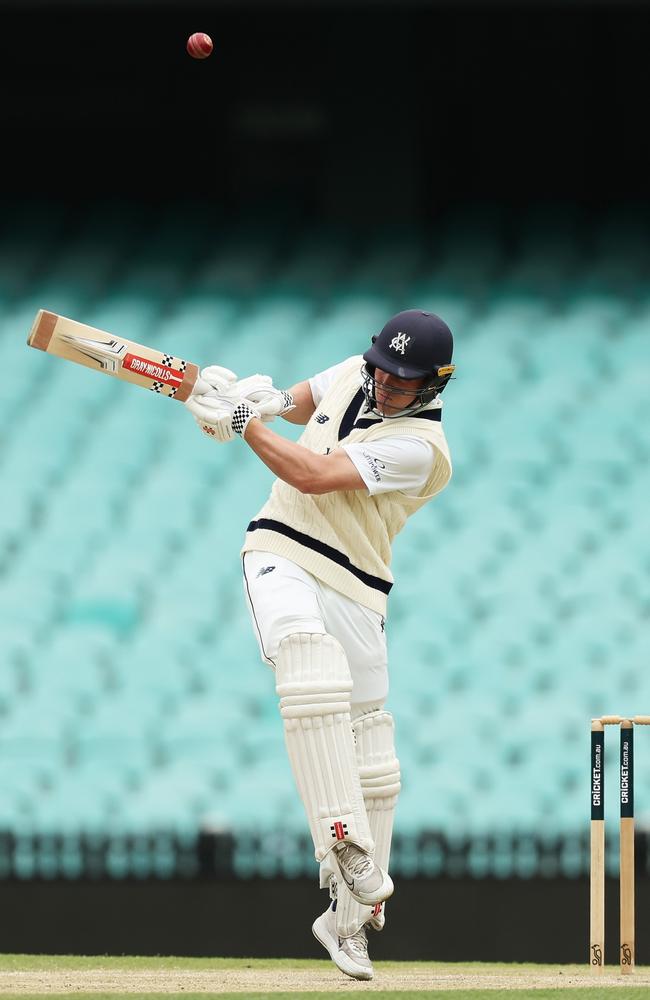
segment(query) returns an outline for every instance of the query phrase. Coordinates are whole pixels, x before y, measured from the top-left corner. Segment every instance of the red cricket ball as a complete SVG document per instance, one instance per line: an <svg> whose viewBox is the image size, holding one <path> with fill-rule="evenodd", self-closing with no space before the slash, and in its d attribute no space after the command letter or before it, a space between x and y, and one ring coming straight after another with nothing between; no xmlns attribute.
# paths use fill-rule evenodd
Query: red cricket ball
<svg viewBox="0 0 650 1000"><path fill-rule="evenodd" d="M198 32L191 35L187 40L186 47L188 54L195 59L206 59L212 52L213 48L213 44L210 36L205 33Z"/></svg>

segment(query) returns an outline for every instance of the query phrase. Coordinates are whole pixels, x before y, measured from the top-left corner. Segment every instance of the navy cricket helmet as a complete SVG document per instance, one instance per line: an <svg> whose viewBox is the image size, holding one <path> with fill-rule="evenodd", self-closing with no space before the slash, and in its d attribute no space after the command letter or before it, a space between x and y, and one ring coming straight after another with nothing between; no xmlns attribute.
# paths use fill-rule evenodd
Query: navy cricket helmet
<svg viewBox="0 0 650 1000"><path fill-rule="evenodd" d="M404 379L426 379L422 387L415 392L414 404L394 416L408 415L424 407L444 389L455 368L451 362L453 351L453 338L450 329L442 319L433 313L412 309L400 312L389 320L378 335L372 337L372 346L364 353L363 386L368 405L371 410L378 412L375 397L375 372L376 368Z"/></svg>

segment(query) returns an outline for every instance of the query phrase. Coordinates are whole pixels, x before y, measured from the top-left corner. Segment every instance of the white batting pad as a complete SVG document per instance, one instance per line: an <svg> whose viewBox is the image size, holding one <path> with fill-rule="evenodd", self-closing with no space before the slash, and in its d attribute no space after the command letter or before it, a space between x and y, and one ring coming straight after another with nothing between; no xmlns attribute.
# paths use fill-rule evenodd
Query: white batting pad
<svg viewBox="0 0 650 1000"><path fill-rule="evenodd" d="M296 784L304 805L314 843L316 860L321 861L338 842L346 839L372 854L374 848L361 789L350 714L351 675L344 651L336 639L326 634L297 633L289 636L280 643L276 671L276 689L280 699L280 710L284 721L285 741Z"/></svg>
<svg viewBox="0 0 650 1000"><path fill-rule="evenodd" d="M395 755L393 718L390 713L382 710L364 715L353 722L361 786L371 833L375 843L374 861L384 870L388 871L395 808L400 789L400 771L399 762ZM348 937L356 933L369 919L376 930L381 930L384 924L384 903L371 907L355 902L342 879L338 879L337 892L336 921L337 933L342 937Z"/></svg>

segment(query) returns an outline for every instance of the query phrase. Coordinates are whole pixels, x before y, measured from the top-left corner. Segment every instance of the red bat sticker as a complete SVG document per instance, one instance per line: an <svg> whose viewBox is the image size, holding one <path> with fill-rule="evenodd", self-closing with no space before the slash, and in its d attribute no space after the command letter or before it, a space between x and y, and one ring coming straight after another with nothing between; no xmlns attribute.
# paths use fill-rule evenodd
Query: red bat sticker
<svg viewBox="0 0 650 1000"><path fill-rule="evenodd" d="M122 365L123 368L134 373L141 375L154 381L159 381L165 383L172 383L178 386L183 381L184 373L175 369L157 364L139 356L127 353L124 358Z"/></svg>

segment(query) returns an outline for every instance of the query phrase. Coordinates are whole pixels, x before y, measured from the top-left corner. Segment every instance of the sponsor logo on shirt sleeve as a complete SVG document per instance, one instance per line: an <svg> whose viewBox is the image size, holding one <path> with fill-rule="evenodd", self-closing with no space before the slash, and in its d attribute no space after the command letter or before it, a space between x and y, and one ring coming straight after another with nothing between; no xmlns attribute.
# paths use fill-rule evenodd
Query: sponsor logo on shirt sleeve
<svg viewBox="0 0 650 1000"><path fill-rule="evenodd" d="M378 483L382 481L382 478L380 470L385 470L386 466L366 451L362 451L362 454L370 470L373 479Z"/></svg>

